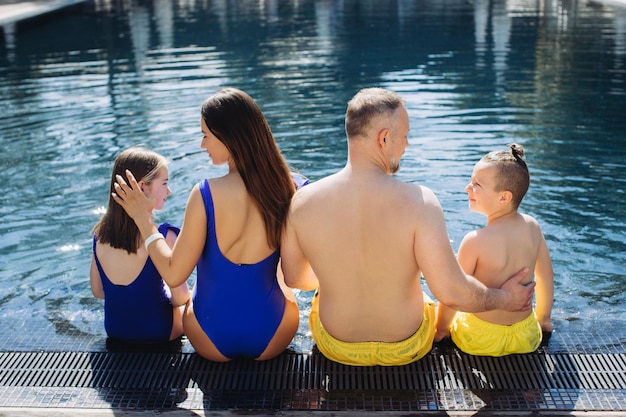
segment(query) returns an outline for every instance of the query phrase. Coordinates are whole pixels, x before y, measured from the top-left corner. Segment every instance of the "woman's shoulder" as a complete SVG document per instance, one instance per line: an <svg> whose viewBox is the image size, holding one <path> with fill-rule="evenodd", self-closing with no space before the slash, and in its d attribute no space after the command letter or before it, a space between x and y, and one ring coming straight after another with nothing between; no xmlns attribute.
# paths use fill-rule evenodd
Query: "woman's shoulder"
<svg viewBox="0 0 626 417"><path fill-rule="evenodd" d="M249 200L249 194L243 181L239 175L233 175L231 174L223 177L207 179L205 184L200 184L200 187L203 194L210 194L214 202L218 201L223 202L224 200L240 202Z"/></svg>

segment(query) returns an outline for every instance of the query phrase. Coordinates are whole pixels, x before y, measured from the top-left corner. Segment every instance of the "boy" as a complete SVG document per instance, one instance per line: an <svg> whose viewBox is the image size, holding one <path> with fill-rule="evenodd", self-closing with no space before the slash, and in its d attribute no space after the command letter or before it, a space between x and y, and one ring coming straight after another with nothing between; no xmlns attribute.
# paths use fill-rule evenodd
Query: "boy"
<svg viewBox="0 0 626 417"><path fill-rule="evenodd" d="M462 241L457 255L459 263L466 273L475 277L489 287L498 288L504 283L493 278L510 276L526 265L533 270L536 282L536 311L514 312L496 310L473 314L458 312L440 303L438 309L435 342L450 336L457 347L468 354L491 356L501 356L516 353L526 353L535 351L542 341L542 331L552 332L552 325L550 319L553 301L553 271L549 252L538 222L532 217L518 212L518 207L529 187L529 172L524 159L524 151L522 145L510 144L510 151L495 151L488 154L475 165L471 182L464 188L468 194L470 210L487 215L487 226L467 234Z"/></svg>

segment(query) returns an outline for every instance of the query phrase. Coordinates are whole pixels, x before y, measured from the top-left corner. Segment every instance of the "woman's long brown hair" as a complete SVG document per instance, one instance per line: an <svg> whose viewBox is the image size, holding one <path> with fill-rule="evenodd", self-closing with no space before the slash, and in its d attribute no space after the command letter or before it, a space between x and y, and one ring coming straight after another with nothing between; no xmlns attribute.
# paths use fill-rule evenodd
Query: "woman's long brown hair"
<svg viewBox="0 0 626 417"><path fill-rule="evenodd" d="M248 192L263 216L267 237L268 246L275 249L279 247L281 235L286 219L291 199L295 190L288 166L277 145L268 123L260 108L248 94L235 88L224 88L204 101L201 108L202 117L208 128L228 149Z"/></svg>

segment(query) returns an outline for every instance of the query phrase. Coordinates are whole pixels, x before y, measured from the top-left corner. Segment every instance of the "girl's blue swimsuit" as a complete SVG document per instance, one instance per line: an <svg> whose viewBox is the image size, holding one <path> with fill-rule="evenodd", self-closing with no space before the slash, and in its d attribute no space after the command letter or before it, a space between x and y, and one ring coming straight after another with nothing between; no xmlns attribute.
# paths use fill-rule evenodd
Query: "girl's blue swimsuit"
<svg viewBox="0 0 626 417"><path fill-rule="evenodd" d="M173 319L173 309L162 278L149 256L142 270L135 280L128 285L117 285L111 282L104 272L96 254L96 239L94 235L93 244L93 251L96 263L101 279L105 296L104 307L105 316L104 321L105 329L109 337L132 343L160 343L169 341L172 329ZM179 228L164 222L159 228L159 232L165 236L169 228L179 234Z"/></svg>
<svg viewBox="0 0 626 417"><path fill-rule="evenodd" d="M233 264L220 251L216 236L213 201L208 181L204 180L199 184L204 203L207 219L207 239L197 267L197 280L193 295L194 312L201 327L217 348L223 355L229 358L240 356L255 358L262 354L278 328L283 316L285 305L284 295L278 284L276 274L280 251L275 251L259 263L248 265Z"/></svg>

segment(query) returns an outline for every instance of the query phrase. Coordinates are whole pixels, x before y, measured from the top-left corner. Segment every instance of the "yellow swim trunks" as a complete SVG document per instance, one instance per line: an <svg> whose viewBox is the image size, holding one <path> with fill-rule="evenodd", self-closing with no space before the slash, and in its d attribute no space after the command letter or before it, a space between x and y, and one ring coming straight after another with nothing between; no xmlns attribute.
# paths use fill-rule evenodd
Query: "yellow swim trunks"
<svg viewBox="0 0 626 417"><path fill-rule="evenodd" d="M457 312L450 328L452 340L459 349L468 354L484 356L500 356L533 352L538 348L542 340L542 329L533 311L526 319L509 326L491 323L483 320L470 313Z"/></svg>
<svg viewBox="0 0 626 417"><path fill-rule="evenodd" d="M372 366L376 365L389 366L398 366L417 361L427 354L432 348L435 332L435 304L425 293L424 317L420 328L411 336L403 341L395 342L344 342L333 337L325 330L319 318L319 293L316 293L313 299L311 312L309 318L309 324L313 339L321 353L330 360L347 365L362 366Z"/></svg>

